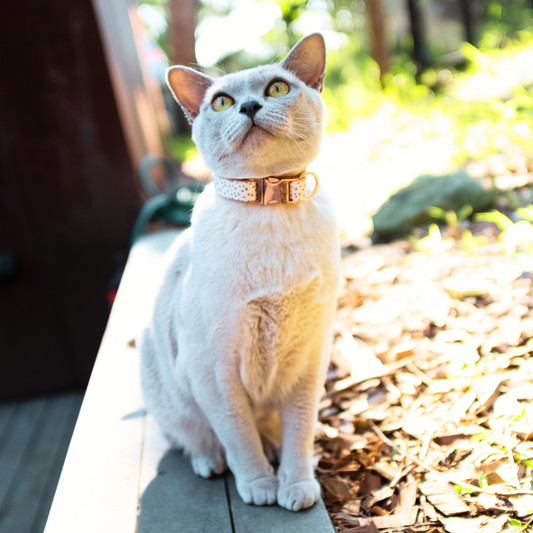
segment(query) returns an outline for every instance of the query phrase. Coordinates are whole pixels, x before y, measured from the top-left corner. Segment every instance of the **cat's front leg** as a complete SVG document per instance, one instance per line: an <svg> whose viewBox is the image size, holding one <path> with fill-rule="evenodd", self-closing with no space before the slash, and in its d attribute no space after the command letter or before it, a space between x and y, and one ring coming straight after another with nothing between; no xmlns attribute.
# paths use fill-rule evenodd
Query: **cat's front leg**
<svg viewBox="0 0 533 533"><path fill-rule="evenodd" d="M273 474L273 469L264 454L260 437L247 393L237 372L228 375L228 370L224 374L214 371L193 383L193 390L197 401L203 410L225 450L227 462L236 479L237 490L245 503L259 505L273 505L277 500L278 478Z"/></svg>
<svg viewBox="0 0 533 533"><path fill-rule="evenodd" d="M307 375L304 383L297 387L294 394L280 410L283 432L283 439L281 461L278 473L280 483L277 500L279 505L291 511L296 511L310 507L318 500L320 493L320 487L314 476L312 464L314 436L318 397L318 388L317 381L313 376Z"/></svg>

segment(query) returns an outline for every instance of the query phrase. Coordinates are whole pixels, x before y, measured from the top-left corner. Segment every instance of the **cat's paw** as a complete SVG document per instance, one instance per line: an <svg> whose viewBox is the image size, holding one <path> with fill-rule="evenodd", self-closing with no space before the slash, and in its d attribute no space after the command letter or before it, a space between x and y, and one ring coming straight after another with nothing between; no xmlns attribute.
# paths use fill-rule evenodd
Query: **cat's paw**
<svg viewBox="0 0 533 533"><path fill-rule="evenodd" d="M223 473L227 468L226 460L221 453L214 453L211 455L205 455L192 457L191 460L193 471L198 475L205 478L210 478L213 474L218 475Z"/></svg>
<svg viewBox="0 0 533 533"><path fill-rule="evenodd" d="M277 476L269 475L250 482L246 481L237 481L237 489L241 497L246 504L263 505L271 505L275 504L277 500L278 482Z"/></svg>
<svg viewBox="0 0 533 533"><path fill-rule="evenodd" d="M292 511L298 511L310 507L318 500L320 493L320 487L316 479L291 483L281 483L278 490L277 499L278 505Z"/></svg>

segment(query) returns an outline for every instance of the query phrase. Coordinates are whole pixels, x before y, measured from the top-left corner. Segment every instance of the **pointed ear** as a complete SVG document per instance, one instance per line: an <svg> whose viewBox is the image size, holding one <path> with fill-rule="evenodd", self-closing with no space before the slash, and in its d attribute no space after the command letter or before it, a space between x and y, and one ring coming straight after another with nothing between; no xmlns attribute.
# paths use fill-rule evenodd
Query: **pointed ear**
<svg viewBox="0 0 533 533"><path fill-rule="evenodd" d="M190 123L197 116L200 110L200 106L208 89L215 80L193 69L181 66L175 66L170 68L166 72L166 76L167 82L174 96L183 109Z"/></svg>
<svg viewBox="0 0 533 533"><path fill-rule="evenodd" d="M320 92L322 91L324 78L326 61L325 44L323 36L319 33L314 33L300 40L293 48L281 64L283 68L293 73L310 87Z"/></svg>

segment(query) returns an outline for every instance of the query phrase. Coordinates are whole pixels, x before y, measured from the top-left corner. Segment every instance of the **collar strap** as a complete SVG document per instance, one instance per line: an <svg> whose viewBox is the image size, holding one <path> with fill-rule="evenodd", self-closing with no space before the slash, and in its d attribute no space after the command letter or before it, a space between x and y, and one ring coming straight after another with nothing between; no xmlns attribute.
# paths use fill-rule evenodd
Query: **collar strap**
<svg viewBox="0 0 533 533"><path fill-rule="evenodd" d="M313 198L317 192L319 187L319 179L315 173L307 171L298 176L277 178L270 177L255 179L232 179L215 176L213 176L213 183L218 194L225 198L245 202L267 205L267 204L288 203L298 203ZM307 176L311 176L315 181L315 186L310 195L307 195Z"/></svg>

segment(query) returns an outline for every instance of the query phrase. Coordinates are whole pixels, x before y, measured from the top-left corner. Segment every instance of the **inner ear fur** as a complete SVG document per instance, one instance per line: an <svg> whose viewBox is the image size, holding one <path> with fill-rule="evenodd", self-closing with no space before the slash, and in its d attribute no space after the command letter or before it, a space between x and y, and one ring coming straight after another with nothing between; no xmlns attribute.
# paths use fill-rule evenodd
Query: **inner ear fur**
<svg viewBox="0 0 533 533"><path fill-rule="evenodd" d="M167 82L174 96L183 109L189 120L191 121L200 113L200 106L203 101L207 89L213 84L214 80L210 77L190 68L182 66L175 66L168 69L166 73Z"/></svg>
<svg viewBox="0 0 533 533"><path fill-rule="evenodd" d="M319 33L314 33L303 38L294 46L282 63L283 68L293 73L310 87L322 93L325 72L326 60L325 44L323 36Z"/></svg>

